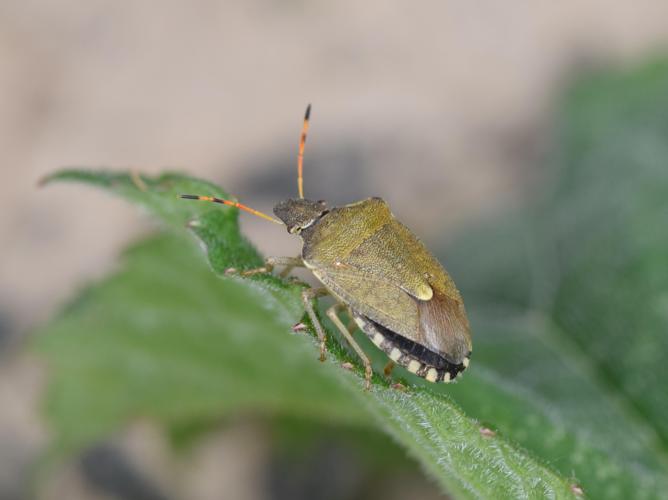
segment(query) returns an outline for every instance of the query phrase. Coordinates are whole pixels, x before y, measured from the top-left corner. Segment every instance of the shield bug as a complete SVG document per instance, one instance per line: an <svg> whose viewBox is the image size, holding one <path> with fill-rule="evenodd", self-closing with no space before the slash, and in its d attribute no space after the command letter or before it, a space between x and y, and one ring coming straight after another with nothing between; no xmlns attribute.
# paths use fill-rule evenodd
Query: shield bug
<svg viewBox="0 0 668 500"><path fill-rule="evenodd" d="M308 268L324 287L306 289L302 295L305 308L320 340L321 360L325 359L325 333L313 308L313 299L325 295L332 295L337 302L327 310L327 315L364 363L367 389L373 372L369 359L337 314L344 309L374 344L387 354L391 361L430 382L449 382L468 366L472 347L469 324L461 295L449 275L421 241L394 217L385 201L376 197L338 207L328 207L325 202L305 199L303 193L303 155L309 124L310 104L305 114L298 152L298 198L291 198L277 204L273 210L277 219L233 201L204 196L182 194L183 198L204 200L233 206L287 227L288 232L301 237L303 244L301 256L293 258L268 257L263 267L240 272L243 276L271 272L277 266L284 266L283 276L296 266Z"/></svg>

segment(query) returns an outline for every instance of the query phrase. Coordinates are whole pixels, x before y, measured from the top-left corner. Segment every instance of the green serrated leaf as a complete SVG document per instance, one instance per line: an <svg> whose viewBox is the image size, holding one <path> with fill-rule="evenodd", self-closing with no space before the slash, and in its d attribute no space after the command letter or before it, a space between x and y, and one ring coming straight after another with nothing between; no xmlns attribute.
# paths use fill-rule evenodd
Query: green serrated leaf
<svg viewBox="0 0 668 500"><path fill-rule="evenodd" d="M330 343L329 363L318 363L316 343L311 336L291 334L290 326L304 314L299 301L301 286L269 277L250 279L217 277L198 257L192 245L177 234L160 236L131 250L124 258L124 269L88 291L80 301L43 330L37 339L39 349L50 363L52 378L47 397L47 413L62 450L73 450L102 437L133 418L148 416L167 425L186 426L189 421L210 421L246 411L307 417L382 429L419 461L444 489L460 498L571 498L570 482L504 437L482 430L479 423L467 415L447 396L417 385L404 393L376 377L371 391L364 391L359 366L352 373L338 366L352 359L336 343ZM205 243L211 267L220 274L228 267L248 267L262 260L238 232L235 210L176 200L175 193L186 192L225 195L207 183L172 175L135 182L130 175L102 173L99 180L90 172L68 171L52 176L51 180L79 180L102 186L143 204L174 228L189 227ZM459 387L475 387L475 378L467 377Z"/></svg>
<svg viewBox="0 0 668 500"><path fill-rule="evenodd" d="M176 426L194 419L221 419L225 415L258 409L270 414L275 412L354 422L364 417L364 412L347 404L348 394L323 370L305 339L297 340L291 332L291 323L264 306L272 296L232 279L218 279L204 264L191 244L176 236L160 236L133 248L124 257L124 270L86 291L85 299L52 324L38 340L39 349L46 354L54 377L49 394L48 413L58 433L59 443L66 451L100 438L131 418L145 415ZM302 384L305 373L309 373L310 383Z"/></svg>

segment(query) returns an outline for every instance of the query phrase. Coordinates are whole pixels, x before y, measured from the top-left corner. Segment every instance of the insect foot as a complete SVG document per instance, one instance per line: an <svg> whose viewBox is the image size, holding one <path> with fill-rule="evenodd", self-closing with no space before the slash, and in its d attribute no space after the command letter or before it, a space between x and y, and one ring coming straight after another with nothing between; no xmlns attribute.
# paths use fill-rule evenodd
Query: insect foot
<svg viewBox="0 0 668 500"><path fill-rule="evenodd" d="M372 369L370 364L365 364L365 389L366 391L370 391L371 387L371 381L373 373Z"/></svg>

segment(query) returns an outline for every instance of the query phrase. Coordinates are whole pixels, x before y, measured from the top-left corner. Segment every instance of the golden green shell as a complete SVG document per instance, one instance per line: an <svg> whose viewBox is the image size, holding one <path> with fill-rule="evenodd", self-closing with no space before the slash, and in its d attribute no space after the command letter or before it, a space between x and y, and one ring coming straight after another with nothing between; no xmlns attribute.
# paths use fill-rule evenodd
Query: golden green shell
<svg viewBox="0 0 668 500"><path fill-rule="evenodd" d="M452 363L463 363L471 351L470 328L461 296L450 276L419 239L394 217L385 201L379 198L370 198L359 202L334 208L322 217L312 226L303 230L301 235L304 241L302 256L306 265L331 293L357 313L364 316L411 341L421 345Z"/></svg>

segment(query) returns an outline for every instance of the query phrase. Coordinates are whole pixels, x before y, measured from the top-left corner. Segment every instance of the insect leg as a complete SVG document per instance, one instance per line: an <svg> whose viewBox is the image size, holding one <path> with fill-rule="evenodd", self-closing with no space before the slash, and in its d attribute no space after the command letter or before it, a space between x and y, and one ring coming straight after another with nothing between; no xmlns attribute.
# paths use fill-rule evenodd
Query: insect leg
<svg viewBox="0 0 668 500"><path fill-rule="evenodd" d="M326 334L316 314L312 304L312 299L330 293L324 288L316 288L318 289L309 288L302 291L302 299L307 313L316 331L320 344L320 360L323 361L327 358L325 356L326 352Z"/></svg>
<svg viewBox="0 0 668 500"><path fill-rule="evenodd" d="M301 257L266 257L264 266L239 272L236 268L229 268L225 270L225 274L238 274L242 276L251 276L256 274L271 273L276 266L285 266L285 269L280 274L281 277L285 277L294 267L305 267Z"/></svg>
<svg viewBox="0 0 668 500"><path fill-rule="evenodd" d="M357 323L355 322L354 318L354 314L350 306L346 307L347 313L349 317L349 321L347 325L347 328L349 332L353 332L357 330L359 327Z"/></svg>
<svg viewBox="0 0 668 500"><path fill-rule="evenodd" d="M341 304L335 304L326 311L327 315L339 330L346 340L355 351L364 364L365 370L365 386L368 391L370 388L372 373L372 369L370 361L366 354L355 340L352 335L337 315L337 311L341 308Z"/></svg>
<svg viewBox="0 0 668 500"><path fill-rule="evenodd" d="M390 377L393 370L396 365L395 362L390 360L385 366L384 369L384 374L386 378Z"/></svg>
<svg viewBox="0 0 668 500"><path fill-rule="evenodd" d="M271 262L273 266L283 266L284 268L279 274L280 278L284 278L296 267L305 267L302 257L270 257L266 260Z"/></svg>

